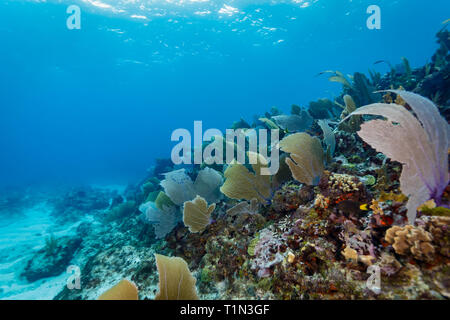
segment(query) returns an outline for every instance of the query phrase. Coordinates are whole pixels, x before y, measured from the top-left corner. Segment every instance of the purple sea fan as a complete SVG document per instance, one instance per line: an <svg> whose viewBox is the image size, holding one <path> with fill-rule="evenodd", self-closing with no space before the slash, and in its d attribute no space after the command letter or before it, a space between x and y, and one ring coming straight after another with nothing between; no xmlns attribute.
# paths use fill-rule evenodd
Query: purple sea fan
<svg viewBox="0 0 450 320"><path fill-rule="evenodd" d="M378 151L383 153L390 158L403 164L402 173L400 179L400 187L402 192L409 197L407 205L409 223L414 224L418 206L430 199L434 199L437 205L442 205L442 195L449 182L448 163L449 133L449 125L440 114L436 106L428 99L411 92L388 90L398 95L410 106L414 114L409 111L404 107L396 104L390 104L378 103L365 106L358 109L349 115L376 115L384 117L388 120L373 120L363 124L358 134L362 139Z"/></svg>

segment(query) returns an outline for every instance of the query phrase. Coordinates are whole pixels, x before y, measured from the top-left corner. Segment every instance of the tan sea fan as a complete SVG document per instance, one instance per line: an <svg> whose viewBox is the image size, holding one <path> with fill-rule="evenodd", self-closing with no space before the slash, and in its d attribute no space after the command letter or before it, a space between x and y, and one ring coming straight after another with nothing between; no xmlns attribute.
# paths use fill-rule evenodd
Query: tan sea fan
<svg viewBox="0 0 450 320"><path fill-rule="evenodd" d="M215 210L216 204L211 204L209 207L207 202L203 197L197 196L194 200L185 202L183 210L183 221L185 226L189 227L189 231L194 233L201 232L206 228L210 221L210 217L211 213Z"/></svg>
<svg viewBox="0 0 450 320"><path fill-rule="evenodd" d="M187 263L182 258L176 257L169 257L157 254L155 254L156 262L159 275L159 291L154 300L198 300L195 284L196 280L190 272Z"/></svg>
<svg viewBox="0 0 450 320"><path fill-rule="evenodd" d="M250 172L244 165L234 162L227 168L224 174L226 181L219 190L229 198L238 200L243 199L247 200L256 199L261 203L266 203L270 197L271 193L271 177L268 175L261 175L261 169L268 166L268 162L262 155L252 152L247 152L251 163L255 163L251 165L254 172Z"/></svg>
<svg viewBox="0 0 450 320"><path fill-rule="evenodd" d="M98 297L98 300L138 300L138 289L134 283L128 280L124 279L119 282L119 283L108 290Z"/></svg>
<svg viewBox="0 0 450 320"><path fill-rule="evenodd" d="M280 149L286 153L290 153L290 157L286 159L286 163L289 167L293 176L297 181L310 185L317 185L324 171L324 166L323 162L324 158L324 154L320 140L316 137L312 137L306 133L298 133L287 136L280 142Z"/></svg>

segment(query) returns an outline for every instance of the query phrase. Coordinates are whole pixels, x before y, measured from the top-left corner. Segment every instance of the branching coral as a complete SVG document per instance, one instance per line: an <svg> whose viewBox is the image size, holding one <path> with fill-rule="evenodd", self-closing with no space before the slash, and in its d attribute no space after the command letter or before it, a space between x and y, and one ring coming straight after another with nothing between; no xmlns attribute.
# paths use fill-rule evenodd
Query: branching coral
<svg viewBox="0 0 450 320"><path fill-rule="evenodd" d="M400 187L403 193L409 196L407 206L409 223L414 223L418 206L432 198L440 206L442 194L449 182L448 165L449 129L447 122L441 117L437 108L430 100L410 92L400 91L390 91L401 96L416 114L417 118L403 106L392 104L373 104L358 109L350 115L358 115L371 114L385 117L389 120L374 120L364 123L358 133L360 137L378 151L403 164L403 168L400 180Z"/></svg>
<svg viewBox="0 0 450 320"><path fill-rule="evenodd" d="M379 94L374 93L375 89L370 83L366 76L362 73L356 72L353 76L353 83L352 87L349 91L351 95L355 98L357 105L360 106L378 101Z"/></svg>
<svg viewBox="0 0 450 320"><path fill-rule="evenodd" d="M330 199L327 198L321 194L318 194L315 199L314 202L314 207L320 209L327 209L330 203Z"/></svg>
<svg viewBox="0 0 450 320"><path fill-rule="evenodd" d="M346 174L336 174L338 173L331 174L327 171L326 171L319 184L320 189L323 196L328 198L330 206L350 201L356 204L361 203L365 203L371 199L364 185L357 176L354 176Z"/></svg>
<svg viewBox="0 0 450 320"><path fill-rule="evenodd" d="M286 162L290 169L294 178L300 182L309 185L317 185L324 171L324 155L320 140L316 137L312 137L306 133L297 133L286 137L280 142L280 149L285 152L290 153L290 158L286 158Z"/></svg>
<svg viewBox="0 0 450 320"><path fill-rule="evenodd" d="M325 71L320 74L332 74L329 79L329 81L341 83L344 87L344 91L349 93L356 99L358 107L359 106L377 101L377 94L372 92L376 90L374 89L370 82L364 74L357 72L352 76L352 83L346 78L342 72L336 71Z"/></svg>
<svg viewBox="0 0 450 320"><path fill-rule="evenodd" d="M360 190L361 184L361 183L356 182L354 177L350 175L344 174L334 174L329 177L328 183L330 187L333 191L344 192L342 193L356 192Z"/></svg>

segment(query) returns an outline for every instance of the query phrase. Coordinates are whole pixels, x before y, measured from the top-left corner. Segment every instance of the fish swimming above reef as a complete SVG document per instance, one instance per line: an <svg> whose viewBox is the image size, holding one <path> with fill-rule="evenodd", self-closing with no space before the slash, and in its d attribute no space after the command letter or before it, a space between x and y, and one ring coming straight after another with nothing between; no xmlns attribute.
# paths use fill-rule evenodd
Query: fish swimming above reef
<svg viewBox="0 0 450 320"><path fill-rule="evenodd" d="M367 204L362 204L358 202L350 200L345 200L343 201L338 203L336 207L338 211L342 212L345 215L359 215L363 213L364 211L368 211Z"/></svg>

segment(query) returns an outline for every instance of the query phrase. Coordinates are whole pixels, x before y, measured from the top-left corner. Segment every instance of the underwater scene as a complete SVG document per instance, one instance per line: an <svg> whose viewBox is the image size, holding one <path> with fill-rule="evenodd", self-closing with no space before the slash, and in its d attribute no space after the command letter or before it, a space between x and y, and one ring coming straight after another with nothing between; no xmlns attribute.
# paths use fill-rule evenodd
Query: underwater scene
<svg viewBox="0 0 450 320"><path fill-rule="evenodd" d="M381 0L1 0L0 13L0 300L448 300L450 296L450 188L449 184L450 56L450 0Z"/></svg>

